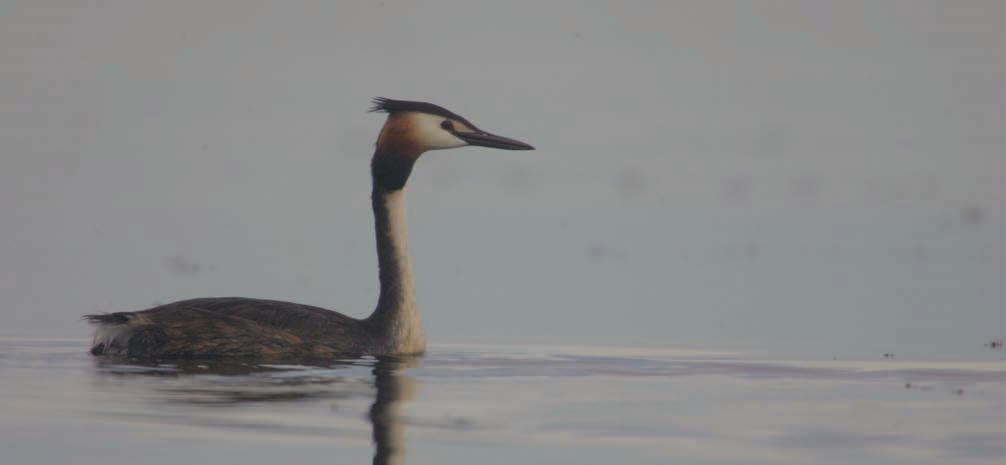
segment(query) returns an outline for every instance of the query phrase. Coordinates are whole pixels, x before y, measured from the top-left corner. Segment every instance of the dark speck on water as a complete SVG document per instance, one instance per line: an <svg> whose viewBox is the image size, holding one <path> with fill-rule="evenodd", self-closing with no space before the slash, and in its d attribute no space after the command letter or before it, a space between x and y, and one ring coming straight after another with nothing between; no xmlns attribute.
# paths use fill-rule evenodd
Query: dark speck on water
<svg viewBox="0 0 1006 465"><path fill-rule="evenodd" d="M646 175L639 171L634 169L624 169L614 178L614 185L617 192L623 196L628 197L633 197L641 195L645 193L649 190L650 186L649 180Z"/></svg>
<svg viewBox="0 0 1006 465"><path fill-rule="evenodd" d="M743 250L743 255L748 258L754 258L758 257L761 253L761 248L757 241L749 241L745 242L742 248Z"/></svg>
<svg viewBox="0 0 1006 465"><path fill-rule="evenodd" d="M165 266L173 273L184 276L192 276L198 274L201 270L201 264L193 262L181 256L165 257Z"/></svg>
<svg viewBox="0 0 1006 465"><path fill-rule="evenodd" d="M894 361L893 356L881 361L781 361L720 352L641 349L434 345L425 357L373 357L315 362L258 363L254 361L202 360L138 361L86 356L87 340L0 339L0 462L23 465L59 463L104 464L135 456L150 464L207 463L427 463L452 464L486 463L664 464L669 463L771 464L848 463L854 450L855 463L886 464L938 464L997 463L1006 453L1006 441L989 441L1006 436L1003 416L988 413L1006 411L1006 372L1001 361L969 362ZM968 402L948 402L968 391Z"/></svg>
<svg viewBox="0 0 1006 465"><path fill-rule="evenodd" d="M981 207L974 205L968 205L961 209L961 216L962 220L965 224L974 225L976 226L981 224L983 219L983 213Z"/></svg>

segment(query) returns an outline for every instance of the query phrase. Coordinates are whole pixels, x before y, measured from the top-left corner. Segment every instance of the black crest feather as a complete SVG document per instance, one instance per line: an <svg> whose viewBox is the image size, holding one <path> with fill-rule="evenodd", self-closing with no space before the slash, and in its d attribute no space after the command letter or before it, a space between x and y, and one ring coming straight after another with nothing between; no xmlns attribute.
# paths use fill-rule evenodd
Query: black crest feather
<svg viewBox="0 0 1006 465"><path fill-rule="evenodd" d="M126 324L135 316L135 312L117 312L113 313L89 314L82 317L84 319L93 324Z"/></svg>
<svg viewBox="0 0 1006 465"><path fill-rule="evenodd" d="M425 102L414 101L398 100L381 97L377 97L372 100L372 106L368 112L383 112L391 114L397 112L417 112L431 114L457 120L462 122L475 129L475 126L459 115L437 105Z"/></svg>

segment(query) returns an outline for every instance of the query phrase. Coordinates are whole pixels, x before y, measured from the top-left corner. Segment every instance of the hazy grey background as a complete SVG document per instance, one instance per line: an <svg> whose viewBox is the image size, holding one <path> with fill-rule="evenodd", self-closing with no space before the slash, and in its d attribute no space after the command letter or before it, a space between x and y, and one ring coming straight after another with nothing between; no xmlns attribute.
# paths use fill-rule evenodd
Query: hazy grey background
<svg viewBox="0 0 1006 465"><path fill-rule="evenodd" d="M429 100L465 115L484 128L534 143L535 153L471 149L429 153L411 180L409 222L424 323L433 342L479 340L749 349L845 356L971 357L982 352L982 343L1006 334L1006 248L1004 244L1006 85L1006 10L1002 1L469 2L4 1L0 2L0 333L11 335L86 335L80 313L133 309L193 296L236 295L294 300L366 316L375 301L376 283L367 165L382 117L364 113L372 96Z"/></svg>

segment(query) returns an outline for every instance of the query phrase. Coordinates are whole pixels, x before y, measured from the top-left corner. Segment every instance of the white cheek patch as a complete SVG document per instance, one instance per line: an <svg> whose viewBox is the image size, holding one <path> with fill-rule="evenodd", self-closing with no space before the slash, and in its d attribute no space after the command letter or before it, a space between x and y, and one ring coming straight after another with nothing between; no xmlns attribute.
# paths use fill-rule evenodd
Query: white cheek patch
<svg viewBox="0 0 1006 465"><path fill-rule="evenodd" d="M414 133L426 150L434 150L454 148L468 145L465 141L455 136L441 127L444 117L422 113L415 113L410 123L414 126Z"/></svg>

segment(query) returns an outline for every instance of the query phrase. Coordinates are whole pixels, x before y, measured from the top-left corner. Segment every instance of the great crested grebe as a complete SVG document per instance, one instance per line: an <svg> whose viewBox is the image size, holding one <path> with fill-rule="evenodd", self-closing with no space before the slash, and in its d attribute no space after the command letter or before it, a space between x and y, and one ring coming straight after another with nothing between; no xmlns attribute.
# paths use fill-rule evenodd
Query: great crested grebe
<svg viewBox="0 0 1006 465"><path fill-rule="evenodd" d="M371 164L373 188L372 195L379 269L380 292L375 310L366 319L356 319L327 309L289 302L235 297L201 298L175 302L141 311L84 315L96 327L91 354L165 358L178 357L324 357L343 354L377 355L422 353L425 348L425 338L417 307L408 251L404 187L416 161L425 151L474 145L511 150L533 150L528 144L482 131L465 118L431 103L376 98L371 111L389 113L379 135Z"/></svg>

